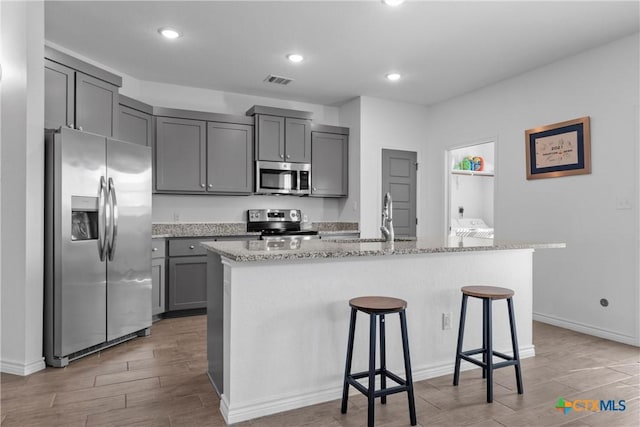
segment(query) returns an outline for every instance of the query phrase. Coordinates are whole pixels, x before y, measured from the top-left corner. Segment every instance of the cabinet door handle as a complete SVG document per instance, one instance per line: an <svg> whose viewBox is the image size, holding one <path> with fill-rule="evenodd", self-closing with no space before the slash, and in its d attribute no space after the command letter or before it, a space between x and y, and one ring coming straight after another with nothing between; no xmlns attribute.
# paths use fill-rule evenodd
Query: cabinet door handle
<svg viewBox="0 0 640 427"><path fill-rule="evenodd" d="M78 126L77 129L77 130L82 131L83 131L83 130L82 126Z"/></svg>
<svg viewBox="0 0 640 427"><path fill-rule="evenodd" d="M286 155L286 158L289 159L290 159L291 156L290 155Z"/></svg>
<svg viewBox="0 0 640 427"><path fill-rule="evenodd" d="M196 247L194 245L190 245L189 248L190 249L192 250Z"/></svg>
<svg viewBox="0 0 640 427"><path fill-rule="evenodd" d="M314 191L317 191L317 189L318 188L314 187L313 186L312 191L316 192Z"/></svg>
<svg viewBox="0 0 640 427"><path fill-rule="evenodd" d="M74 124L72 123L68 124L67 123L67 127L73 129L74 129Z"/></svg>
<svg viewBox="0 0 640 427"><path fill-rule="evenodd" d="M203 183L200 184L201 188L205 188L205 184Z"/></svg>
<svg viewBox="0 0 640 427"><path fill-rule="evenodd" d="M154 252L155 252L159 249L157 247L153 247L152 250Z"/></svg>
<svg viewBox="0 0 640 427"><path fill-rule="evenodd" d="M282 154L278 155L280 156L280 158L284 159L284 155Z"/></svg>
<svg viewBox="0 0 640 427"><path fill-rule="evenodd" d="M208 188L213 188L213 184L208 184Z"/></svg>

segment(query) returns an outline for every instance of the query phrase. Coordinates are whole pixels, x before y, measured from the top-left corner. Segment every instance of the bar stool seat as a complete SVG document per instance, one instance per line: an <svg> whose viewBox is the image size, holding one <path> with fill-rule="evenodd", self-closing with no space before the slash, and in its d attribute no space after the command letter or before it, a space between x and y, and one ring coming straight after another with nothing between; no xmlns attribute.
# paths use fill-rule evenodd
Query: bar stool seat
<svg viewBox="0 0 640 427"><path fill-rule="evenodd" d="M366 313L382 313L386 314L399 312L407 308L407 302L401 299L389 297L373 296L366 296L364 297L360 297L354 298L349 301L350 306Z"/></svg>
<svg viewBox="0 0 640 427"><path fill-rule="evenodd" d="M491 403L493 399L493 370L508 366L514 366L518 394L523 394L523 390L521 370L516 331L512 298L515 292L511 289L493 286L478 285L480 286L466 286L461 288L462 296L462 303L454 372L453 385L457 386L459 382L460 364L462 359L482 367L482 376L487 379L487 402ZM506 298L509 317L513 357L504 354L493 350L492 327L492 301ZM483 302L483 335L482 348L473 350L463 351L463 342L467 303L468 297L480 298ZM497 363L493 362L493 355L505 360ZM482 361L470 357L482 353Z"/></svg>
<svg viewBox="0 0 640 427"><path fill-rule="evenodd" d="M401 299L381 296L365 296L351 299L349 303L351 310L349 333L341 409L344 415L347 411L348 393L350 385L368 397L368 427L374 427L374 415L375 399L381 397L381 404L386 404L386 395L407 391L411 426L417 425L408 341L405 310L407 306L407 302ZM406 380L401 378L386 369L385 320L385 315L399 313L400 321ZM357 373L351 373L356 320L358 311L369 314L370 320L369 353L369 370ZM380 339L380 368L376 369L375 363L376 339L376 319L379 319ZM375 391L375 378L379 374L381 389ZM388 378L399 385L387 388L386 379ZM368 383L366 387L356 380L368 377Z"/></svg>

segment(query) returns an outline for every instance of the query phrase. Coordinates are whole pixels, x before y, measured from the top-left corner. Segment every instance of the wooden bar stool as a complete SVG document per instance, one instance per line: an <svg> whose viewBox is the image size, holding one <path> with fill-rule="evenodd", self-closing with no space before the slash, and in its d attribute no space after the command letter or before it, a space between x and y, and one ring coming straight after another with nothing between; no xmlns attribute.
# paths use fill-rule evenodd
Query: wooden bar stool
<svg viewBox="0 0 640 427"><path fill-rule="evenodd" d="M347 409L348 394L349 384L368 397L368 427L374 427L374 409L375 399L381 397L381 404L386 404L386 395L407 391L408 397L410 422L413 427L417 424L416 418L414 396L409 351L405 311L408 303L401 299L378 296L367 296L350 299L351 313L347 353L343 390L341 412L346 415ZM385 314L399 313L400 319L400 324L404 357L405 373L406 381L386 369L385 330ZM358 310L370 315L369 370L363 372L351 374L356 319ZM376 369L375 365L376 339L376 318L379 318L380 340L380 368ZM375 391L375 376L380 375L382 389ZM368 377L368 387L364 387L357 379ZM387 388L386 378L393 380L397 386Z"/></svg>
<svg viewBox="0 0 640 427"><path fill-rule="evenodd" d="M483 369L483 378L487 378L487 402L491 403L493 399L493 370L504 367L513 365L515 369L517 388L518 394L523 394L521 371L512 298L514 291L510 289L491 286L467 286L461 288L462 294L462 303L453 382L454 387L459 384L460 363L462 359L479 366ZM509 317L513 357L504 354L493 350L492 337L492 301L506 298ZM482 348L462 352L464 330L466 314L467 300L469 296L481 299L483 303L483 341ZM493 355L502 358L503 362L493 363ZM470 356L482 353L482 362Z"/></svg>

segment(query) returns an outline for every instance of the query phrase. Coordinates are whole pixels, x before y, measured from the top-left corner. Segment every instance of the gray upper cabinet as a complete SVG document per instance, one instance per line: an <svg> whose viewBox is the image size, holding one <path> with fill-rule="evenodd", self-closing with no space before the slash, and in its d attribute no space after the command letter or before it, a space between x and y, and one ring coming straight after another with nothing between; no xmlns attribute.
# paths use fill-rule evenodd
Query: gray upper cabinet
<svg viewBox="0 0 640 427"><path fill-rule="evenodd" d="M257 156L258 160L271 161L285 161L285 118L265 115L258 115L256 122L256 134Z"/></svg>
<svg viewBox="0 0 640 427"><path fill-rule="evenodd" d="M49 60L45 60L45 128L50 129L56 129L62 126L71 127L75 127L75 70Z"/></svg>
<svg viewBox="0 0 640 427"><path fill-rule="evenodd" d="M285 159L289 162L300 162L307 163L311 162L311 120L292 118L285 118Z"/></svg>
<svg viewBox="0 0 640 427"><path fill-rule="evenodd" d="M162 117L158 117L156 121L156 142L155 159L156 189L159 193L163 191L172 192L195 192L204 193L206 189L206 121Z"/></svg>
<svg viewBox="0 0 640 427"><path fill-rule="evenodd" d="M257 160L270 161L309 163L311 160L311 120L297 118L281 117L259 114L256 117L256 136Z"/></svg>
<svg viewBox="0 0 640 427"><path fill-rule="evenodd" d="M146 146L152 146L153 142L153 119L152 115L124 105L120 104L118 116L119 134L118 138L122 140Z"/></svg>
<svg viewBox="0 0 640 427"><path fill-rule="evenodd" d="M118 137L117 125L118 91L117 87L101 80L76 71L76 105L76 127L85 131L107 136Z"/></svg>
<svg viewBox="0 0 640 427"><path fill-rule="evenodd" d="M45 46L45 128L56 129L62 126L66 126L110 137L118 137L118 89L122 84L122 79L118 76Z"/></svg>
<svg viewBox="0 0 640 427"><path fill-rule="evenodd" d="M243 193L250 194L253 190L253 127L248 125L208 122L207 127L207 191L217 193Z"/></svg>
<svg viewBox="0 0 640 427"><path fill-rule="evenodd" d="M312 196L323 197L343 197L348 195L348 135L323 132L312 132Z"/></svg>

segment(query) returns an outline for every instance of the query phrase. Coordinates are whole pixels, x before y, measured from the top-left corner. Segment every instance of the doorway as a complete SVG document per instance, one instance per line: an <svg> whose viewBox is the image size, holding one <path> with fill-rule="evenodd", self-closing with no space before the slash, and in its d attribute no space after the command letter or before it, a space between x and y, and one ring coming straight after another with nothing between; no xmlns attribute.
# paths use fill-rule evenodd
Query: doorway
<svg viewBox="0 0 640 427"><path fill-rule="evenodd" d="M396 237L416 237L416 231L417 218L416 209L416 187L417 165L417 152L383 149L382 152L382 201L386 192L390 192L393 203L392 217Z"/></svg>
<svg viewBox="0 0 640 427"><path fill-rule="evenodd" d="M493 238L494 228L494 187L495 165L495 139L489 139L451 149L446 152L446 176L445 181L447 188L445 193L447 198L445 202L445 236L460 235L472 229L471 234L463 234L475 237Z"/></svg>

